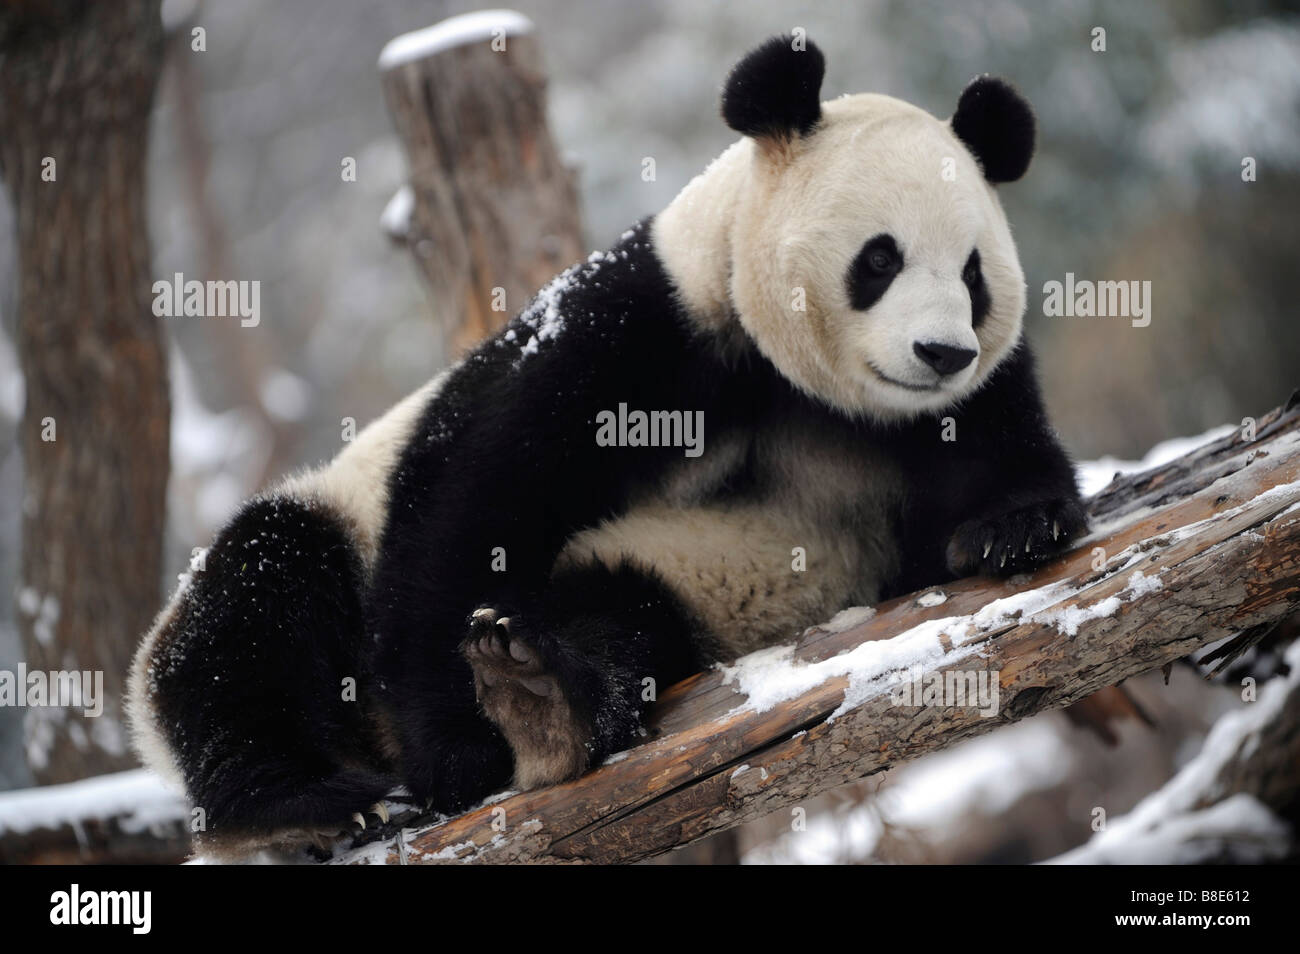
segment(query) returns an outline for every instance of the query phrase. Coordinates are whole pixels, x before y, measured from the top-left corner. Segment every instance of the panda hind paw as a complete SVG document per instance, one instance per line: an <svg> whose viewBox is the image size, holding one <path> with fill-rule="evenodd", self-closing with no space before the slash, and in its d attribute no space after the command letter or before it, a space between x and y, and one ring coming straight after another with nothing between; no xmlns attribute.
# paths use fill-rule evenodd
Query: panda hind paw
<svg viewBox="0 0 1300 954"><path fill-rule="evenodd" d="M483 714L497 726L512 749L515 765L515 784L528 790L578 776L589 767L592 726L575 708L559 678L548 667L535 637L530 637L521 617L484 606L469 617L469 634L461 644L460 651L472 669L476 696Z"/></svg>
<svg viewBox="0 0 1300 954"><path fill-rule="evenodd" d="M547 672L537 650L509 616L499 615L496 609L484 607L475 611L470 620L470 636L462 643L462 653L473 669L480 699L485 689L504 691L517 688L541 698L558 695L559 687L554 677Z"/></svg>

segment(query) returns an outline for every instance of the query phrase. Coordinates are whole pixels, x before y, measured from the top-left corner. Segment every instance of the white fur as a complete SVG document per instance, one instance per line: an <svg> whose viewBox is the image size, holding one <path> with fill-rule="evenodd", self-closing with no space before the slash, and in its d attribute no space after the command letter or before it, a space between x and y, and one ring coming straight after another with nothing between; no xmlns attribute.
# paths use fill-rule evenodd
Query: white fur
<svg viewBox="0 0 1300 954"><path fill-rule="evenodd" d="M746 444L719 443L716 461L683 460L655 494L635 504L624 514L574 535L557 562L557 569L594 560L612 568L625 559L652 569L708 628L716 643L711 648L722 658L732 658L792 636L850 604L876 602L881 581L897 567L897 545L880 529L889 525L884 515L895 502L902 483L888 460L866 460L794 427L746 437L759 442L754 452L768 497L733 504L708 499L723 477L719 462L743 463ZM796 569L794 548L804 551L804 565Z"/></svg>
<svg viewBox="0 0 1300 954"><path fill-rule="evenodd" d="M790 141L740 140L693 180L654 222L656 245L684 303L705 326L721 327L735 317L777 368L805 391L849 412L889 419L947 407L976 388L1005 356L1019 336L1025 301L1024 280L1005 214L976 162L946 123L899 99L862 93L823 104L822 124L808 136ZM880 232L893 235L904 255L904 267L881 299L865 312L852 309L845 276L865 241ZM916 340L976 349L978 358L962 371L941 379L913 353ZM979 329L972 329L969 298L960 273L972 249L978 247L993 307ZM884 381L871 365L890 378L933 390L917 391ZM806 312L796 311L796 289L804 290ZM947 160L956 174L951 182L942 175Z"/></svg>

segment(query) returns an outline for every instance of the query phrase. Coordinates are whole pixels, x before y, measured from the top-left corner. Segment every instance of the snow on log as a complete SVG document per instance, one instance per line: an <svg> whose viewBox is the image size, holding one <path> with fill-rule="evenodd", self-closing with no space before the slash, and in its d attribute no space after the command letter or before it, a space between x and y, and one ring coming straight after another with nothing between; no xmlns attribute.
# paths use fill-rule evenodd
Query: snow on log
<svg viewBox="0 0 1300 954"><path fill-rule="evenodd" d="M629 862L644 859L771 812L798 806L804 799L1044 710L1063 707L1138 674L1164 666L1211 643L1282 620L1300 604L1300 405L1295 396L1285 408L1150 470L1117 477L1089 502L1094 530L1072 552L1031 576L1005 580L970 578L841 615L785 647L772 648L692 677L666 691L651 716L645 742L579 779L549 788L500 796L458 817L364 832L334 863ZM910 705L909 688L931 678L970 684L983 673L996 693L996 705Z"/></svg>
<svg viewBox="0 0 1300 954"><path fill-rule="evenodd" d="M190 852L190 809L183 795L164 786L159 778L146 770L137 769L64 784L0 793L0 864L63 863L177 863Z"/></svg>
<svg viewBox="0 0 1300 954"><path fill-rule="evenodd" d="M530 20L512 10L486 10L460 16L390 41L378 59L386 100L408 160L409 190L398 191L386 209L381 223L385 233L409 246L428 285L450 358L491 334L522 308L534 291L582 255L580 221L573 173L562 163L548 128L541 50Z"/></svg>

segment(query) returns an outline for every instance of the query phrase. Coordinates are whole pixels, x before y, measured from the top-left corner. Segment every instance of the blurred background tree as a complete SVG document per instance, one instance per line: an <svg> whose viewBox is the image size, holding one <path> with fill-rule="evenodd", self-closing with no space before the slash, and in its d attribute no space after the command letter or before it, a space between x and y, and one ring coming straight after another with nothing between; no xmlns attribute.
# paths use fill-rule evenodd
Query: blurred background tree
<svg viewBox="0 0 1300 954"><path fill-rule="evenodd" d="M68 709L56 706L26 708L25 762L37 781L58 783L131 765L119 699L136 640L156 610L168 466L168 393L164 330L150 309L151 266L145 205L145 167L152 100L162 65L163 31L157 4L148 0L106 4L59 0L49 3L13 3L0 8L0 168L16 219L18 279L5 298L16 301L16 346L25 379L27 410L22 422L23 486L6 488L5 498L21 504L21 556L16 620L30 669L102 671L103 712L96 719L67 718Z"/></svg>

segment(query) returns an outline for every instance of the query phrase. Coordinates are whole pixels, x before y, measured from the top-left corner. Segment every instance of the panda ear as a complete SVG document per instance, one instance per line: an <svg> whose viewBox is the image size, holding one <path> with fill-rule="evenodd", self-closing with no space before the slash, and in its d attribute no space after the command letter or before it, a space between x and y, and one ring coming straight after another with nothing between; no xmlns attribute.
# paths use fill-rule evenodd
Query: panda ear
<svg viewBox="0 0 1300 954"><path fill-rule="evenodd" d="M1034 151L1035 137L1035 119L1030 105L1009 83L995 77L981 76L972 81L961 94L956 111L951 120L952 129L980 163L988 181L993 184L1018 180L1026 172Z"/></svg>
<svg viewBox="0 0 1300 954"><path fill-rule="evenodd" d="M786 138L810 133L821 118L820 89L825 69L824 55L810 40L779 34L748 53L731 71L724 85L721 107L724 120L733 129L748 136Z"/></svg>

